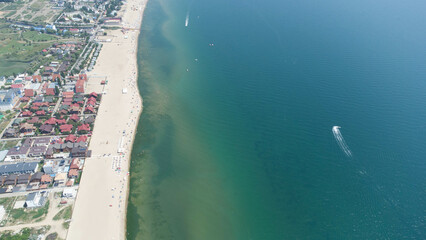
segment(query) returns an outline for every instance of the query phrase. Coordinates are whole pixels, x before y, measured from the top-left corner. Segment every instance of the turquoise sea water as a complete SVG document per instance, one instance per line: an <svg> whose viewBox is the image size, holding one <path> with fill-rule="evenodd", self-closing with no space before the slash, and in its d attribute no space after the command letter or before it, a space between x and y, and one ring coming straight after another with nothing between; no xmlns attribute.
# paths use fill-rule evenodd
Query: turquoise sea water
<svg viewBox="0 0 426 240"><path fill-rule="evenodd" d="M139 83L144 105L132 154L130 194L127 223L128 239L379 239L426 239L426 27L426 3L420 0L410 1L383 0L371 1L326 0L322 1L270 0L150 0L146 9L139 42ZM332 132L332 126L341 126L340 131L352 153L350 158L343 152ZM189 15L188 26L184 22Z"/></svg>

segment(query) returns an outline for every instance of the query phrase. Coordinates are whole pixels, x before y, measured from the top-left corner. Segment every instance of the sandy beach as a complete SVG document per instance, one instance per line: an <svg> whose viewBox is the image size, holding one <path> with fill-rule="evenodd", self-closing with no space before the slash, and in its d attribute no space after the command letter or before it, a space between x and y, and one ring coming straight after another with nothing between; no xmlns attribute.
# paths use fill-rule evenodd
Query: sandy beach
<svg viewBox="0 0 426 240"><path fill-rule="evenodd" d="M94 91L99 93L104 92L89 148L92 152L92 157L86 160L83 174L67 238L72 240L89 239L125 239L126 210L128 190L128 173L130 153L139 116L142 109L142 103L137 86L137 64L136 55L139 30L147 0L128 0L123 7L122 25L127 31L117 30L108 30L106 35L98 38L105 40L94 70L88 73L89 80L85 92L89 93ZM101 80L109 81L105 86L100 85Z"/></svg>

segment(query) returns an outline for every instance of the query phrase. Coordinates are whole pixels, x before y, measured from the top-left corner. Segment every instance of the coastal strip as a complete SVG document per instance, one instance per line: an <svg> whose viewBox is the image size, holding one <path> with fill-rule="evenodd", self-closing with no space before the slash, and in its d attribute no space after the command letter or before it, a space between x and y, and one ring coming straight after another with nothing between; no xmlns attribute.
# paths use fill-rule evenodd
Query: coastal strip
<svg viewBox="0 0 426 240"><path fill-rule="evenodd" d="M98 40L103 41L103 46L94 69L90 72L87 92L103 92L102 100L90 145L92 152L92 157L87 159L86 161L67 239L125 239L126 229L126 215L129 179L129 166L132 146L139 117L142 110L142 103L137 84L137 54L138 37L143 15L147 0L128 0L125 4L122 19L122 28L107 31L105 36L98 36ZM99 90L101 80L107 83Z"/></svg>

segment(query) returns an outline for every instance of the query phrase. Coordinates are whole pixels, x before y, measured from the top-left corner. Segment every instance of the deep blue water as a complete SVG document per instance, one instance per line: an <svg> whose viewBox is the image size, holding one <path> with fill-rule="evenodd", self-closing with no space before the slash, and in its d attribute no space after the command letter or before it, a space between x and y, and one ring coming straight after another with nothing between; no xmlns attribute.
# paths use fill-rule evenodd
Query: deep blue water
<svg viewBox="0 0 426 240"><path fill-rule="evenodd" d="M326 0L322 1L232 0L150 0L146 9L139 43L139 83L144 105L132 156L131 185L128 214L128 239L404 239L426 239L426 27L426 1L368 1ZM331 130L333 126L341 126L341 132L352 153L349 158L339 146ZM186 15L190 23L185 27Z"/></svg>

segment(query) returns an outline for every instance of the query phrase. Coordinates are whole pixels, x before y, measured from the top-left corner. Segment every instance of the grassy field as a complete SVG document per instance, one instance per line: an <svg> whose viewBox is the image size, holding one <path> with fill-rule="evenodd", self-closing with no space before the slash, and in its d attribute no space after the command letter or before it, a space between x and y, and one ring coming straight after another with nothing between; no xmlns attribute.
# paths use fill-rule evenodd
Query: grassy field
<svg viewBox="0 0 426 240"><path fill-rule="evenodd" d="M23 208L17 209L11 209L9 215L8 221L7 224L9 225L20 224L43 220L47 214L49 207L49 201L47 201L45 205L43 207L34 209L27 209Z"/></svg>
<svg viewBox="0 0 426 240"><path fill-rule="evenodd" d="M72 214L72 205L68 206L59 211L53 218L54 221L55 219L55 221L63 219L66 220L70 219Z"/></svg>
<svg viewBox="0 0 426 240"><path fill-rule="evenodd" d="M43 57L42 50L52 45L53 43L62 41L61 37L55 35L40 33L36 31L22 30L22 31L11 29L7 23L0 21L0 75L10 75L14 73L19 73L29 68L31 63L36 61L41 62Z"/></svg>
<svg viewBox="0 0 426 240"><path fill-rule="evenodd" d="M54 21L60 13L62 11L59 9L52 9L52 5L49 0L35 0L25 1L17 0L19 1L5 3L3 2L0 3L0 17L6 17L18 21L29 21L37 24L41 24L50 23Z"/></svg>

